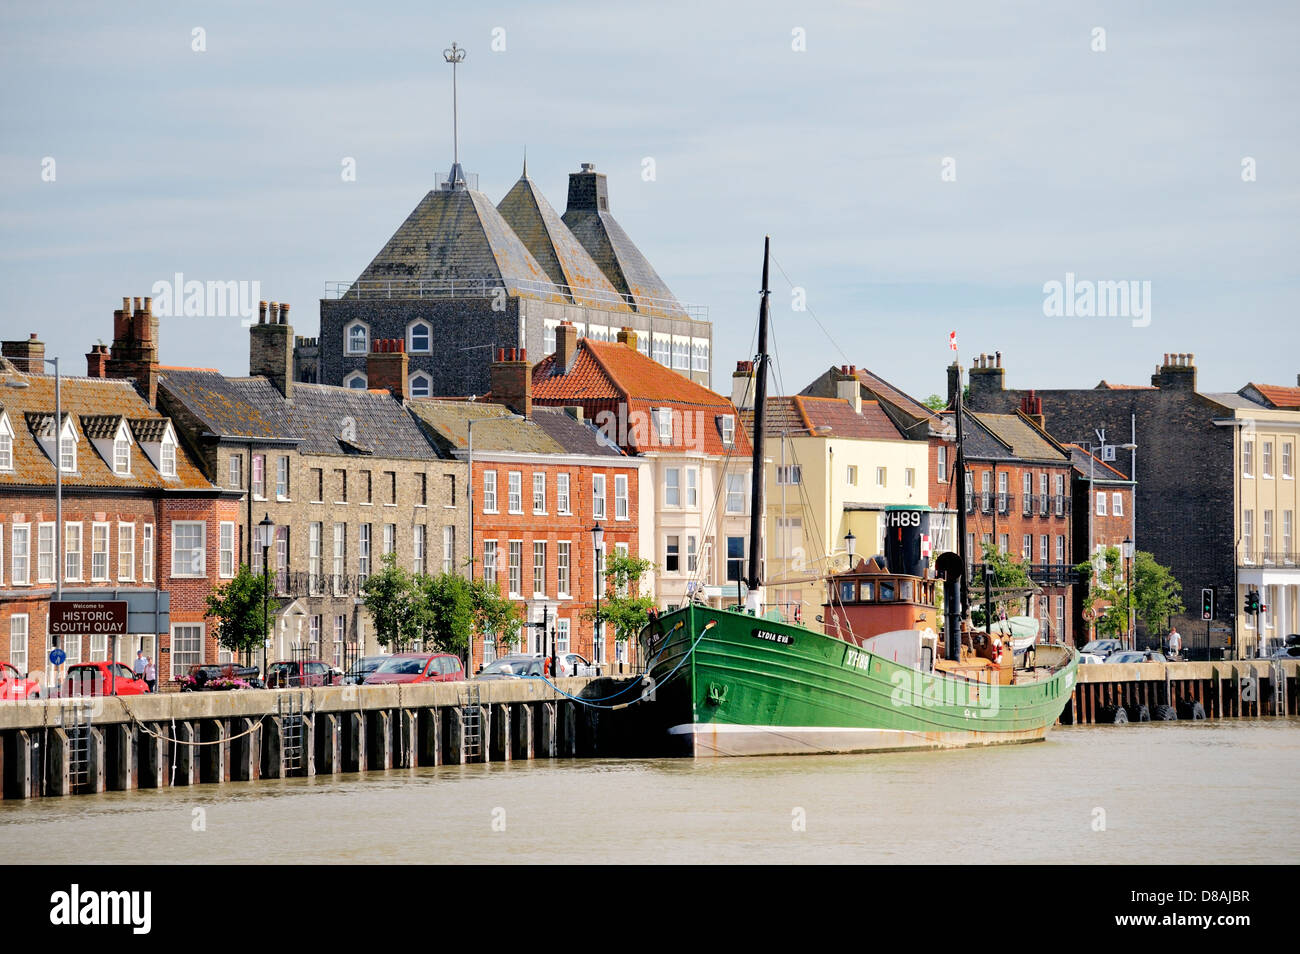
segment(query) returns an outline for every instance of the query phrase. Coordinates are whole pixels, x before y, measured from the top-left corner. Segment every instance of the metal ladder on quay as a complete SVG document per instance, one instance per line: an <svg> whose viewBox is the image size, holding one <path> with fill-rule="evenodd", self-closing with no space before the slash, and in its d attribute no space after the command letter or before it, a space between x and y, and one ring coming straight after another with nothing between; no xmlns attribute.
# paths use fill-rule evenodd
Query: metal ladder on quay
<svg viewBox="0 0 1300 954"><path fill-rule="evenodd" d="M281 777L288 777L303 770L304 764L305 718L302 693L281 694L277 699L277 715L280 721L281 743Z"/></svg>
<svg viewBox="0 0 1300 954"><path fill-rule="evenodd" d="M465 761L479 761L482 751L482 713L479 686L470 680L466 687L466 698L461 708L462 720L462 746Z"/></svg>
<svg viewBox="0 0 1300 954"><path fill-rule="evenodd" d="M88 787L90 780L90 716L93 704L90 700L79 700L68 705L61 705L59 710L60 724L68 739L68 747L67 758L69 787L72 792L82 792Z"/></svg>

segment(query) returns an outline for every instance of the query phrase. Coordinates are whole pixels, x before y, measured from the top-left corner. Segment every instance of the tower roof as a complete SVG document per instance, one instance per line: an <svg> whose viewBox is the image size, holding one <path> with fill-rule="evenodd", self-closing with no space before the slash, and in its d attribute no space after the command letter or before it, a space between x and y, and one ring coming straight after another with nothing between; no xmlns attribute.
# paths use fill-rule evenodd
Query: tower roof
<svg viewBox="0 0 1300 954"><path fill-rule="evenodd" d="M584 293L590 293L595 300L611 310L631 311L625 301L530 178L525 172L498 205L497 211L546 273L552 283L568 287L576 300L581 300Z"/></svg>
<svg viewBox="0 0 1300 954"><path fill-rule="evenodd" d="M671 291L609 211L606 176L596 172L592 164L584 163L580 172L570 174L567 208L562 221L568 227L616 290L630 301L638 312L677 316L686 316L684 310Z"/></svg>

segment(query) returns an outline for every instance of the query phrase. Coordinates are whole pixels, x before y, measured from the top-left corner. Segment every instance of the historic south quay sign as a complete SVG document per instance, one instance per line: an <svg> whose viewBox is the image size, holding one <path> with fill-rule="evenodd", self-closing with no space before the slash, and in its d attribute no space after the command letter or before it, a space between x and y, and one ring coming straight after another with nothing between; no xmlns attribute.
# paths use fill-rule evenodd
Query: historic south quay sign
<svg viewBox="0 0 1300 954"><path fill-rule="evenodd" d="M56 600L50 602L49 633L55 636L100 635L127 636L127 600L102 600L86 601Z"/></svg>

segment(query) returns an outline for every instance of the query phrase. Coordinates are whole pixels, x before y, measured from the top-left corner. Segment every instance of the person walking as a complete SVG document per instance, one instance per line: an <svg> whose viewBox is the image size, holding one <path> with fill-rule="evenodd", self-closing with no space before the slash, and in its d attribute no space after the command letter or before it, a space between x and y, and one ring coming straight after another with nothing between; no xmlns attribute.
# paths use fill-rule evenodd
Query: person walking
<svg viewBox="0 0 1300 954"><path fill-rule="evenodd" d="M155 665L148 657L145 657L145 665L143 674L149 693L156 693L157 671Z"/></svg>
<svg viewBox="0 0 1300 954"><path fill-rule="evenodd" d="M1175 627L1172 627L1169 634L1168 640L1170 659L1177 659L1181 650L1182 640L1180 635Z"/></svg>
<svg viewBox="0 0 1300 954"><path fill-rule="evenodd" d="M148 661L144 654L142 649L137 651L133 666L133 672L136 678L143 679L146 665Z"/></svg>

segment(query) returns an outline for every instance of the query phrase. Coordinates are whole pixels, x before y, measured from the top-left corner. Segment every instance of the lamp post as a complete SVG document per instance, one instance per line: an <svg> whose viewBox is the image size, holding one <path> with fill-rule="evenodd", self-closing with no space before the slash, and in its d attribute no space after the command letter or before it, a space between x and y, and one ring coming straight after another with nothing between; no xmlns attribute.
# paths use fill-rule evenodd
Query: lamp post
<svg viewBox="0 0 1300 954"><path fill-rule="evenodd" d="M262 550L263 574L263 611L264 629L269 630L269 571L268 554L275 529L275 523L269 518L269 511L258 525L260 536L260 542ZM262 674L264 683L267 677L267 646L270 636L269 632L264 632L262 660Z"/></svg>
<svg viewBox="0 0 1300 954"><path fill-rule="evenodd" d="M986 621L985 623L986 635L991 637L992 602L991 597L992 582L994 577L994 570L993 565L985 561L983 565L984 587L985 594L984 601L984 610Z"/></svg>
<svg viewBox="0 0 1300 954"><path fill-rule="evenodd" d="M1125 642L1132 641L1133 645L1126 648L1135 648L1135 637L1132 632L1131 605L1132 580L1131 575L1131 561L1133 554L1133 541L1127 535L1122 545L1125 562L1126 617L1125 624Z"/></svg>
<svg viewBox="0 0 1300 954"><path fill-rule="evenodd" d="M848 566L850 570L853 568L853 563L856 547L856 538L850 529L844 538L846 550L848 557Z"/></svg>
<svg viewBox="0 0 1300 954"><path fill-rule="evenodd" d="M603 652L598 653L597 649L603 649L602 642L603 625L600 615L600 598L602 585L601 562L601 552L605 531L598 520L590 530L592 535L594 547L595 612L594 629L593 657L598 656L603 662Z"/></svg>

